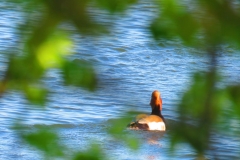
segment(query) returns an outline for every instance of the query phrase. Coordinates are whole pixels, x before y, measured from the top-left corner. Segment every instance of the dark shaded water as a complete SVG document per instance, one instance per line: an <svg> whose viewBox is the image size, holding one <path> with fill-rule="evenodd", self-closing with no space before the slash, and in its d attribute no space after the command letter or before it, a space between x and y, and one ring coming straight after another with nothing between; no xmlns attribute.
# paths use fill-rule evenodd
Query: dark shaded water
<svg viewBox="0 0 240 160"><path fill-rule="evenodd" d="M62 86L59 70L53 70L48 73L44 81L49 88L54 92L49 98L49 102L46 109L40 109L29 106L27 102L20 93L13 92L9 93L0 99L0 119L1 123L0 128L0 159L42 159L41 154L34 149L20 142L15 133L11 128L12 124L19 119L23 120L27 124L31 127L38 125L57 126L60 137L70 148L78 150L86 148L92 140L101 145L112 159L194 159L195 152L185 145L180 145L175 155L168 155L169 143L168 132L163 136L156 132L129 131L129 134L133 134L143 141L141 148L136 152L125 147L125 145L115 140L108 135L105 130L108 126L108 120L116 118L130 109L148 113L150 108L149 103L151 92L156 89L160 90L163 100L163 113L168 121L177 121L176 111L176 106L182 95L189 85L191 73L200 70L206 70L209 65L207 57L202 54L194 54L202 51L184 47L179 41L166 41L156 42L152 40L147 28L151 18L154 17L155 9L150 3L143 3L129 9L126 15L119 16L113 26L113 30L109 36L93 37L85 37L77 35L73 36L76 46L76 53L71 59L84 59L92 62L98 72L98 76L100 80L98 90L92 93L77 88ZM1 31L0 42L1 50L12 49L16 41L15 26L22 21L21 15L17 14L19 10L7 9L9 4L0 2L0 33ZM224 77L229 79L222 84L227 84L239 82L240 78L240 56L236 54L234 49L227 47L220 52L219 66ZM220 135L213 139L217 147L216 151L224 160L227 156L236 159L239 154L239 140L223 137ZM0 72L2 74L6 66L5 54L0 54ZM93 18L97 15L100 20L109 23L108 16L105 14L101 15L93 13ZM237 127L240 123L233 123L232 125Z"/></svg>

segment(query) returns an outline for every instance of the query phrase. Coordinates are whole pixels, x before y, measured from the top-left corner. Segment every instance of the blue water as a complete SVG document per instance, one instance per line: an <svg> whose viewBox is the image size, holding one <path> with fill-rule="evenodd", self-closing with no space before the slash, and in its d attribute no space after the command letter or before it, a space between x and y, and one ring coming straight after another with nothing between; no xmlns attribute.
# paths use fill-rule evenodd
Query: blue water
<svg viewBox="0 0 240 160"><path fill-rule="evenodd" d="M156 13L156 8L150 3L145 2L139 5L131 7L125 14L120 14L116 16L110 34L97 37L88 37L77 34L73 28L63 25L69 32L76 33L72 37L75 44L75 55L70 59L84 59L92 62L98 74L99 84L96 92L89 92L78 88L63 86L59 70L52 70L47 73L44 79L46 86L51 89L52 93L48 98L48 102L45 108L38 108L30 105L19 92L11 91L5 94L0 100L0 119L1 123L0 128L0 159L18 159L22 160L43 159L41 152L21 142L14 131L10 127L17 121L21 121L31 128L39 125L56 126L60 137L68 146L74 150L78 150L85 149L92 140L101 145L111 159L144 159L194 159L195 153L188 145L180 145L174 155L168 153L170 147L168 132L163 135L153 132L131 131L128 133L140 138L143 143L137 152L127 148L123 143L117 141L108 135L106 131L110 120L120 117L127 111L134 110L145 113L149 113L150 108L149 103L151 92L156 89L160 91L163 99L163 114L168 121L177 121L176 107L182 95L187 89L190 84L191 78L191 74L200 70L206 70L210 64L207 58L201 50L183 46L178 40L170 41L154 41L146 28ZM18 51L21 46L15 46L19 40L16 34L16 28L18 24L22 23L24 15L19 14L20 8L14 8L8 3L0 2L0 30L1 34L0 39L0 50L4 54L0 54L0 74L1 76L6 68L6 58L5 51L12 49ZM234 84L240 81L240 57L232 47L224 47L220 51L219 67L223 76L228 80L223 80L222 85ZM216 152L225 160L227 156L236 159L239 155L239 139L227 138L221 135L216 135L212 140L217 147ZM107 24L113 21L107 13L98 11L94 11L91 16ZM212 158L206 155L206 158Z"/></svg>

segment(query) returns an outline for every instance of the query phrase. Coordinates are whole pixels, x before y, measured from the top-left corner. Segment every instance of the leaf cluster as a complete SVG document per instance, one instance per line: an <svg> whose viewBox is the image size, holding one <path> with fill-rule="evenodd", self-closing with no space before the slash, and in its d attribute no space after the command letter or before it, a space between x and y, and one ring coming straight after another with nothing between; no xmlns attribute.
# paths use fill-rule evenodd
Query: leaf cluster
<svg viewBox="0 0 240 160"><path fill-rule="evenodd" d="M183 96L181 102L178 106L179 120L173 128L172 133L172 147L181 142L189 143L199 154L204 154L211 146L211 139L212 133L216 130L220 132L225 123L229 124L233 117L240 119L240 85L238 84L220 89L216 87L218 82L216 65L217 57L217 48L223 44L229 43L239 46L240 38L240 13L239 6L235 6L233 1L229 0L200 0L193 2L189 1L190 7L185 5L181 5L180 1L172 0L156 0L156 3L159 7L159 15L153 21L149 27L152 34L155 39L170 39L179 38L187 45L200 47L205 50L209 57L209 61L211 65L207 73L196 73L192 79L192 84ZM9 89L16 89L21 91L30 102L40 105L45 105L47 97L50 92L41 81L47 72L52 69L56 69L60 70L65 85L74 85L92 91L96 89L97 85L97 78L96 73L90 62L82 60L70 60L67 58L73 54L73 44L69 34L58 26L66 23L76 28L81 35L92 36L107 33L108 28L92 18L88 9L89 3L113 13L123 11L130 5L137 2L134 0L30 0L8 0L8 2L21 6L26 18L23 24L18 27L20 37L20 41L18 45L22 47L23 54L13 53L8 55L8 65L0 84L0 96ZM20 133L23 140L42 151L48 156L62 156L64 147L59 142L59 137L52 131L42 128L35 132L31 133ZM122 118L123 120L115 122L113 126L109 128L109 133L118 139L123 140L128 143L130 147L135 149L139 147L139 142L135 139L124 134L124 130L129 119ZM101 153L98 147L94 147L87 151L78 153L74 159L99 159ZM239 133L239 129L233 129L233 132ZM96 155L90 155L93 150Z"/></svg>

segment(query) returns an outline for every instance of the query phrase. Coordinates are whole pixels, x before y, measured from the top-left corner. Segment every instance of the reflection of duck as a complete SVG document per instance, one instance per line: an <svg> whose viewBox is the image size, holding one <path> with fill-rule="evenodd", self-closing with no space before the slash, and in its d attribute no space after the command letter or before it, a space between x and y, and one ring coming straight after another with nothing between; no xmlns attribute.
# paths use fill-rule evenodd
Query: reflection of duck
<svg viewBox="0 0 240 160"><path fill-rule="evenodd" d="M152 109L151 115L141 114L137 116L135 121L129 124L128 127L134 129L151 130L155 130L164 131L166 130L165 121L165 120L161 113L162 107L162 100L159 91L156 90L152 92L152 96L151 98L150 105Z"/></svg>

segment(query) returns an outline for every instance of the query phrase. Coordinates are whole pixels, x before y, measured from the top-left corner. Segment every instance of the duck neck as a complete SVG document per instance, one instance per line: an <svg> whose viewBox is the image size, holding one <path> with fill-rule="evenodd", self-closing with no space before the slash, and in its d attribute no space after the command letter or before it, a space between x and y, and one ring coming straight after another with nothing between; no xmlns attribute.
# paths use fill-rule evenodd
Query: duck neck
<svg viewBox="0 0 240 160"><path fill-rule="evenodd" d="M156 115L161 117L162 116L161 111L159 108L160 107L154 107L152 111L151 115Z"/></svg>
<svg viewBox="0 0 240 160"><path fill-rule="evenodd" d="M166 122L162 114L161 115L161 111L159 107L154 107L154 109L152 111L151 115L156 115L162 118L163 121L166 125Z"/></svg>

